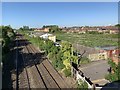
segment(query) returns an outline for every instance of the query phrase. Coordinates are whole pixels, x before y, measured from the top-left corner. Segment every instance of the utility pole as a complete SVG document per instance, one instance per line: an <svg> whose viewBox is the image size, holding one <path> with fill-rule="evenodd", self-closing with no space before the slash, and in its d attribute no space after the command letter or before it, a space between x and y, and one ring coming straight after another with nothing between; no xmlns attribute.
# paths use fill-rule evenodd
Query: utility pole
<svg viewBox="0 0 120 90"><path fill-rule="evenodd" d="M72 55L73 57L73 44L71 48Z"/></svg>
<svg viewBox="0 0 120 90"><path fill-rule="evenodd" d="M38 47L40 51L40 37L38 37Z"/></svg>
<svg viewBox="0 0 120 90"><path fill-rule="evenodd" d="M18 39L16 37L16 90L18 90Z"/></svg>

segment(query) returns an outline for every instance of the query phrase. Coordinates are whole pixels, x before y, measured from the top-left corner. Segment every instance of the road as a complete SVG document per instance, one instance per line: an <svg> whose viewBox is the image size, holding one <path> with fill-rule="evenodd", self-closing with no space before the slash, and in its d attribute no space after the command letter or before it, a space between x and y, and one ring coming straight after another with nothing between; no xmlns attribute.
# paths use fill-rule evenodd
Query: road
<svg viewBox="0 0 120 90"><path fill-rule="evenodd" d="M103 85L107 83L109 81L105 80L105 75L108 74L108 71L107 71L109 67L108 62L107 64L107 60L100 60L98 61L92 62L86 65L81 65L79 68L85 75L86 76L90 78L90 79L93 83Z"/></svg>
<svg viewBox="0 0 120 90"><path fill-rule="evenodd" d="M18 59L19 57L18 62L18 71L19 75L18 77L18 81L15 81L19 83L18 88L29 88L27 89L36 88L43 88L48 89L55 88L61 90L59 89L66 88L70 88L70 87L64 80L60 75L54 68L49 61L45 56L43 53L42 53L37 49L29 42L23 38L24 37L20 35L16 37L18 37Z"/></svg>

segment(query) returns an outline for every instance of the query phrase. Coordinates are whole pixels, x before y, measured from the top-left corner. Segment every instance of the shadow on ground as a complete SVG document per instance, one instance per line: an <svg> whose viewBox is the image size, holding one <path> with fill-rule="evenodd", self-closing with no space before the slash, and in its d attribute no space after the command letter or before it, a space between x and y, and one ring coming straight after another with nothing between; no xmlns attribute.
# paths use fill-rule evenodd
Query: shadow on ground
<svg viewBox="0 0 120 90"><path fill-rule="evenodd" d="M97 87L103 87L99 90L120 90L120 80L116 81L114 81L110 83L108 83L104 85L100 85L96 84Z"/></svg>
<svg viewBox="0 0 120 90"><path fill-rule="evenodd" d="M12 77L13 78L12 76L13 74L15 79L17 77L15 76L16 74L20 75L23 71L25 67L31 67L35 65L36 63L36 65L39 64L44 60L45 60L46 57L43 57L46 55L43 53L34 53L30 52L32 53L27 53L23 52L24 45L25 46L27 46L31 44L30 42L29 42L25 39L17 39L19 40L15 40L11 43L10 48L11 51L8 53L6 57L8 57L3 61L2 76L2 89L9 89L9 88L13 89L13 82L17 81L14 79L13 81ZM16 67L16 60L18 60L17 64L18 66L18 72L17 74ZM18 41L18 48L16 48L16 41ZM22 37L21 35L17 35L17 37ZM17 57L16 54L16 53L18 53ZM24 63L23 61L24 59ZM18 80L19 82L19 79Z"/></svg>

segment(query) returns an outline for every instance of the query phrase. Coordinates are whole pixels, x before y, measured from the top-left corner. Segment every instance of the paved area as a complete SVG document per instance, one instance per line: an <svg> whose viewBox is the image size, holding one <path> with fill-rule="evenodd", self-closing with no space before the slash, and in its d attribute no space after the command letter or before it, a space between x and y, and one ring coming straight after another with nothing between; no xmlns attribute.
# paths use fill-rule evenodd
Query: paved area
<svg viewBox="0 0 120 90"><path fill-rule="evenodd" d="M98 60L100 61L96 61L85 65L81 65L79 68L84 74L86 76L90 78L90 79L93 83L103 85L107 83L109 81L105 80L105 75L108 74L108 70L109 66L107 62L107 60Z"/></svg>

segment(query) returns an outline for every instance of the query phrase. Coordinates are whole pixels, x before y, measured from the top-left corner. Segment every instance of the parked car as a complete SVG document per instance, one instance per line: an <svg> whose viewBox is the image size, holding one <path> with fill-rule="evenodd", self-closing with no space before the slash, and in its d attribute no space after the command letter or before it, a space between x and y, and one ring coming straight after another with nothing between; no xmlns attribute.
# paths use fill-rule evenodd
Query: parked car
<svg viewBox="0 0 120 90"><path fill-rule="evenodd" d="M53 44L58 47L61 46L60 44L56 42L56 43Z"/></svg>
<svg viewBox="0 0 120 90"><path fill-rule="evenodd" d="M81 55L79 52L73 51L73 55L80 57Z"/></svg>

